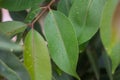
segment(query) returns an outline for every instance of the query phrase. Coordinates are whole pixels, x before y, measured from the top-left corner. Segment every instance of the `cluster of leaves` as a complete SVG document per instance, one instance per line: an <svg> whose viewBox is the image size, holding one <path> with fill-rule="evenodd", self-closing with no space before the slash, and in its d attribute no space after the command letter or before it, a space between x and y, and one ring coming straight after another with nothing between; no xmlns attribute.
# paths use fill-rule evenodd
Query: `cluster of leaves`
<svg viewBox="0 0 120 80"><path fill-rule="evenodd" d="M8 10L13 21L0 22L0 80L5 80L3 79L12 80L77 80L119 80L120 76L120 70L119 66L120 62L119 54L120 48L120 39L119 32L120 34L119 21L119 0L0 0L0 8L4 8ZM17 37L15 42L12 42L11 39L16 36ZM2 13L1 16L2 18Z"/></svg>

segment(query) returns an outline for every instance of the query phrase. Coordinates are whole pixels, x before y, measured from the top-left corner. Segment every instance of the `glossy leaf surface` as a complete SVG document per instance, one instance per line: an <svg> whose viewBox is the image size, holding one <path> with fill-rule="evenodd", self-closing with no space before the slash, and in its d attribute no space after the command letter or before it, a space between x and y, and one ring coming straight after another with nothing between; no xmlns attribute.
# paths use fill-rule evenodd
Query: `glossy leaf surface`
<svg viewBox="0 0 120 80"><path fill-rule="evenodd" d="M53 60L57 65L60 69L69 74L78 78L77 74L76 73L76 69L78 58L79 53L78 50L78 45L77 38L72 25L68 18L61 13L56 11L50 11L45 20L45 28L44 26L47 42L48 40L48 46L51 56Z"/></svg>
<svg viewBox="0 0 120 80"><path fill-rule="evenodd" d="M103 11L106 0L75 0L75 1L70 11L69 16L69 17L73 24L76 30L77 35L79 43L80 44L81 44L87 41L97 32L100 25L101 20L102 12Z"/></svg>

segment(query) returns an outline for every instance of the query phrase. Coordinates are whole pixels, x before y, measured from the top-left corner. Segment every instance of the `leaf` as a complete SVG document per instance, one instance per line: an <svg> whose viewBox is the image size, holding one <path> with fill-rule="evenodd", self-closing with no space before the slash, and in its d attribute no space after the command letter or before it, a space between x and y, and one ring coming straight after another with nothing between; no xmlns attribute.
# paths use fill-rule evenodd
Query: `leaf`
<svg viewBox="0 0 120 80"><path fill-rule="evenodd" d="M30 80L29 74L28 73L24 65L20 62L19 59L12 53L9 51L2 50L0 49L0 58L12 70L13 73L8 73L7 77L13 74L15 74L19 76L20 80ZM15 80L19 80L19 79L15 79ZM14 80L14 79L11 79L11 80ZM5 73L6 71L4 71ZM15 76L12 76L15 77ZM10 78L8 79L9 80ZM0 67L1 68L1 67ZM7 68L7 67L6 67ZM13 71L14 71L14 72ZM5 77L6 77L6 76ZM12 78L12 77L11 77Z"/></svg>
<svg viewBox="0 0 120 80"><path fill-rule="evenodd" d="M94 34L98 31L100 24L102 13L106 0L75 0L75 2L74 2L69 14L69 18L72 22L76 30L77 35L78 39L79 45L87 41L92 37L93 37Z"/></svg>
<svg viewBox="0 0 120 80"><path fill-rule="evenodd" d="M41 9L40 10L39 6L35 6L37 7L33 7L28 14L25 20L25 22L29 23L32 22L32 21L36 16L37 15L40 13Z"/></svg>
<svg viewBox="0 0 120 80"><path fill-rule="evenodd" d="M1 22L0 25L0 33L7 35L9 37L11 37L18 33L23 32L26 28L27 25L21 22L15 21L9 21L7 22Z"/></svg>
<svg viewBox="0 0 120 80"><path fill-rule="evenodd" d="M48 42L48 46L51 56L53 60L57 65L60 69L69 74L77 78L78 78L76 71L76 68L78 59L79 51L78 53L79 48L78 50L78 45L77 38L72 25L70 21L61 13L57 11L50 11L45 20L44 28L45 30L46 38Z"/></svg>
<svg viewBox="0 0 120 80"><path fill-rule="evenodd" d="M42 1L43 3L43 0L0 0L0 8L5 8L11 11L18 11L27 9L32 7L35 6L39 5Z"/></svg>
<svg viewBox="0 0 120 80"><path fill-rule="evenodd" d="M103 12L103 15L101 25L100 31L103 44L105 48L105 49L110 57L112 61L112 72L113 74L116 68L120 62L120 57L119 59L120 55L119 56L120 48L120 37L119 35L120 29L117 23L117 21L119 22L117 19L118 16L114 17L113 18L115 10L115 9L117 5L119 0L110 0L106 3L105 8ZM113 22L114 21L116 22Z"/></svg>
<svg viewBox="0 0 120 80"><path fill-rule="evenodd" d="M0 74L7 78L9 80L21 80L19 76L12 70L1 60L0 61Z"/></svg>
<svg viewBox="0 0 120 80"><path fill-rule="evenodd" d="M51 68L50 59L46 43L42 37L40 36L38 32L36 32L33 28L27 35L25 39L25 43L24 46L25 44L24 57L24 62L29 72L32 79L33 80L50 80L52 79L51 74L52 74L51 72Z"/></svg>
<svg viewBox="0 0 120 80"><path fill-rule="evenodd" d="M1 35L0 36L0 49L9 51L13 52L14 51L22 51L22 47L21 46L10 41L9 39L5 38L5 36Z"/></svg>
<svg viewBox="0 0 120 80"><path fill-rule="evenodd" d="M58 4L58 10L62 12L63 12L67 17L72 4L72 1L70 0L60 0Z"/></svg>

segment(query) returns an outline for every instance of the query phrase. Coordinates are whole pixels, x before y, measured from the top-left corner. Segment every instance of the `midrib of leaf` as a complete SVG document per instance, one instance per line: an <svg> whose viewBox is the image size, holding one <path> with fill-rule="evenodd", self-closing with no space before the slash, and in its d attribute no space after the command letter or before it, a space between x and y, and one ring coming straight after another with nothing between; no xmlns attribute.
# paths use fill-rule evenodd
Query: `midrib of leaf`
<svg viewBox="0 0 120 80"><path fill-rule="evenodd" d="M64 42L62 38L62 36L63 35L59 35L60 34L61 34L60 29L59 31L59 27L57 27L58 25L55 19L55 17L52 11L50 11L52 15L54 22L56 26L56 28L58 32L59 34L58 34L59 36L61 41L62 41L62 44L65 50L65 54L69 55L67 54L67 50ZM70 63L70 61L69 56L67 56L67 57L69 61L69 65ZM72 66L70 64L71 70L72 68Z"/></svg>
<svg viewBox="0 0 120 80"><path fill-rule="evenodd" d="M34 30L32 28L32 57L33 61L32 59L32 64L35 64L33 65L34 75L33 73L34 77L34 80L36 75L35 72L36 71L35 68L36 64L35 57L36 54L35 53L36 50L33 49L35 48L34 41L34 31L33 33Z"/></svg>
<svg viewBox="0 0 120 80"><path fill-rule="evenodd" d="M89 10L92 5L93 0L90 0L88 4L88 6L86 10L86 14L85 12L86 16L85 14L85 19L82 26L81 32L79 33L81 33L85 30L84 29L86 26L87 19ZM79 36L80 38L81 34Z"/></svg>

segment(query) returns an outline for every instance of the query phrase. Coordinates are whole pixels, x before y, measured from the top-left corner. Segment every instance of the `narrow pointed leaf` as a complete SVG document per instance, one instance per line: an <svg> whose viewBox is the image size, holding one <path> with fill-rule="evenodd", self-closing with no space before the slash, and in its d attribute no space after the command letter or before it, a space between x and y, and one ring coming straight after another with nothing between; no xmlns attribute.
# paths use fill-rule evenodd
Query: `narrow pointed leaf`
<svg viewBox="0 0 120 80"><path fill-rule="evenodd" d="M76 69L78 58L79 53L78 51L78 47L77 38L72 25L68 18L63 15L62 13L55 11L50 11L45 20L44 28L45 30L46 38L48 42L48 46L51 56L53 60L57 65L60 69L69 74L78 78L77 74L76 73Z"/></svg>
<svg viewBox="0 0 120 80"><path fill-rule="evenodd" d="M114 15L115 11L115 10L117 6L119 0L110 0L108 1L107 1L103 14L101 26L100 31L103 44L106 50L112 61L112 70L113 74L116 68L120 63L120 53L119 55L120 49L120 36L119 34L120 30L118 22L120 22L120 18L118 19L117 19L118 17L115 13Z"/></svg>
<svg viewBox="0 0 120 80"><path fill-rule="evenodd" d="M78 39L80 45L81 44L89 40L97 31L100 25L100 24L102 13L106 0L75 0L75 1L70 11L69 16L69 17L73 24L76 30L77 35Z"/></svg>
<svg viewBox="0 0 120 80"><path fill-rule="evenodd" d="M52 79L51 74L51 68L50 59L48 51L47 46L44 40L40 35L38 32L33 29L27 34L25 41L25 45L24 56L24 62L29 72L32 79L33 80L50 80Z"/></svg>
<svg viewBox="0 0 120 80"><path fill-rule="evenodd" d="M5 8L12 11L18 11L27 9L40 4L43 0L0 0L0 8Z"/></svg>
<svg viewBox="0 0 120 80"><path fill-rule="evenodd" d="M11 69L1 60L0 61L0 74L9 80L21 80L20 77L15 73L17 72L15 72Z"/></svg>
<svg viewBox="0 0 120 80"><path fill-rule="evenodd" d="M9 21L7 22L1 22L0 25L0 33L7 35L9 37L11 37L16 34L24 31L25 30L27 25L21 22L15 21Z"/></svg>
<svg viewBox="0 0 120 80"><path fill-rule="evenodd" d="M20 77L20 80L30 80L29 74L28 73L25 67L14 54L9 51L1 50L0 48L0 59L12 70ZM8 77L10 74L9 72ZM13 74L14 74L14 73L13 72ZM8 78L8 80L9 80L9 79ZM11 78L11 80L12 80L12 79ZM13 80L14 80L14 79L13 78ZM18 80L19 80L19 79L18 78Z"/></svg>

